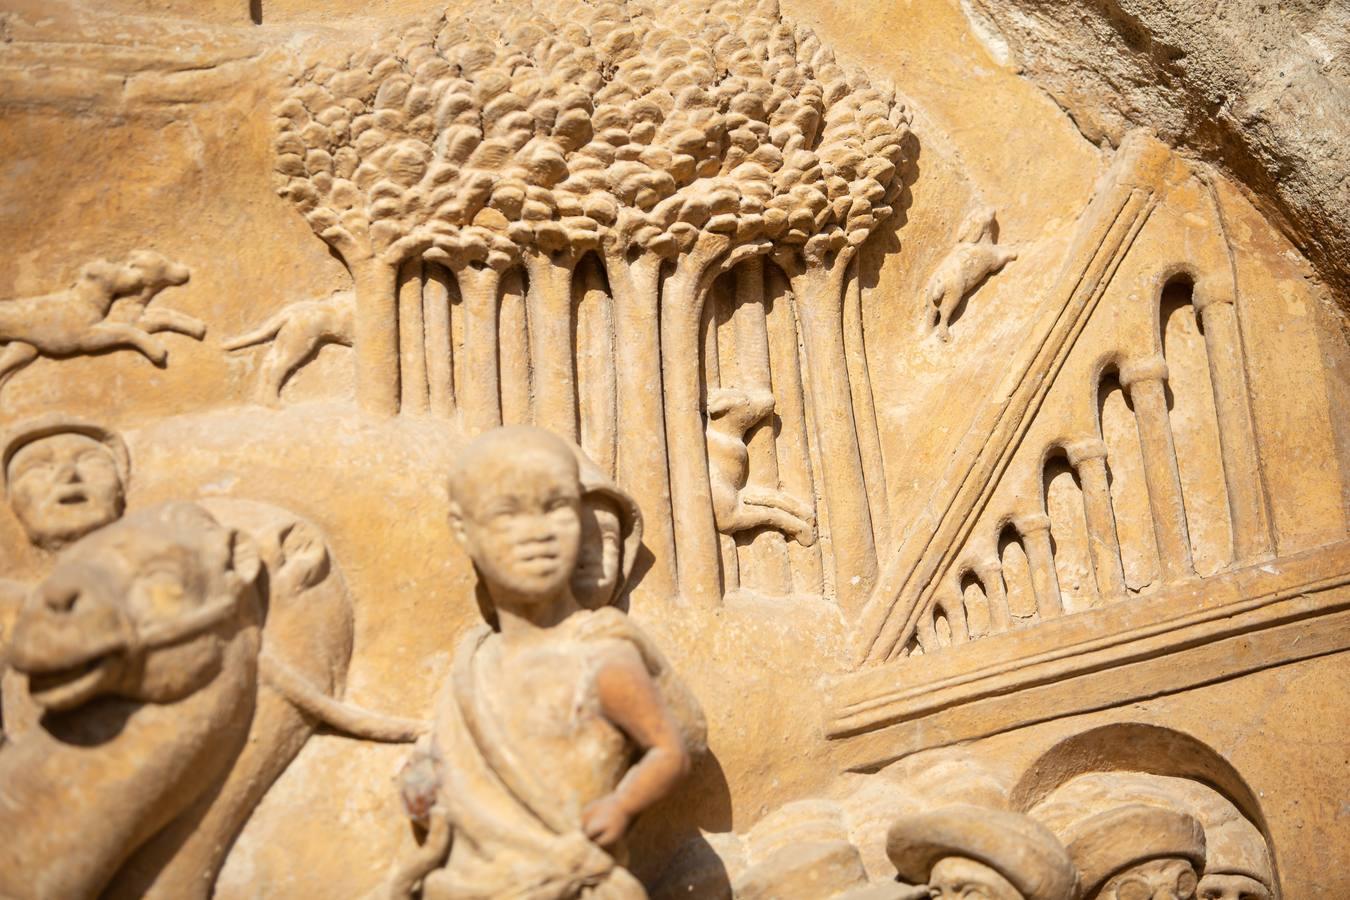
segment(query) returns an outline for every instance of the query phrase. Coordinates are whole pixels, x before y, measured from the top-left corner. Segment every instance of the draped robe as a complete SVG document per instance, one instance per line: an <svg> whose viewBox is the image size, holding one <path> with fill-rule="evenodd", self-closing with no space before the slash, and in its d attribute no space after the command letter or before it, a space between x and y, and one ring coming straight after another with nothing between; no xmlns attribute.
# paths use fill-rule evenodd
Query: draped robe
<svg viewBox="0 0 1350 900"><path fill-rule="evenodd" d="M602 849L585 837L580 823L585 806L612 791L637 757L634 743L602 715L594 682L601 665L625 643L636 649L669 706L692 753L702 750L704 724L698 706L646 635L616 609L581 610L553 628L539 647L502 664L500 637L484 625L468 634L456 651L451 677L438 699L432 741L442 806L453 830L453 844L446 866L426 876L423 895L430 900L646 900L645 889L623 866L623 848Z"/></svg>

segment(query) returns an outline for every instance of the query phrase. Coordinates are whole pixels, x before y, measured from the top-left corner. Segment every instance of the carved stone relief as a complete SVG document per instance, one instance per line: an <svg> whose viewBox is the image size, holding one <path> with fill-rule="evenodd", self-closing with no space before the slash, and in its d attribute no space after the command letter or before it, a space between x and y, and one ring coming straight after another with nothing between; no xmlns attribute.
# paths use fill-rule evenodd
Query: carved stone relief
<svg viewBox="0 0 1350 900"><path fill-rule="evenodd" d="M41 356L56 358L100 353L121 348L134 349L158 366L166 365L168 350L154 333L175 332L201 341L207 328L201 321L171 308L148 305L163 289L188 282L189 269L152 251L137 251L121 264L102 259L83 266L69 289L40 296L12 299L0 304L0 388L19 370Z"/></svg>
<svg viewBox="0 0 1350 900"><path fill-rule="evenodd" d="M958 243L941 262L931 277L925 292L925 300L934 307L926 312L926 318L943 342L950 341L950 323L959 305L987 278L1001 269L1018 255L1015 249L995 246L996 211L991 208L980 208L971 212L962 224L957 236Z"/></svg>
<svg viewBox="0 0 1350 900"><path fill-rule="evenodd" d="M1342 421L1350 374L1343 308L1240 184L1142 130L1097 148L1033 85L992 57L963 3L586 0L313 5L312 0L198 4L57 0L51 12L21 0L0 18L2 192L28 183L36 161L76 176L0 200L0 231L15 245L0 315L0 774L0 896L26 897L699 898L703 900L1279 900L1350 893L1332 798L1350 789L1339 744L1350 687L1350 428Z"/></svg>
<svg viewBox="0 0 1350 900"><path fill-rule="evenodd" d="M222 345L225 350L235 351L270 342L259 377L258 397L261 402L271 405L280 403L283 386L288 378L326 344L353 345L353 318L354 296L349 292L341 292L323 300L306 300L289 304L256 328L225 341Z"/></svg>
<svg viewBox="0 0 1350 900"><path fill-rule="evenodd" d="M650 638L613 607L585 608L571 590L584 535L603 545L604 529L589 533L582 522L583 510L595 515L596 486L583 484L576 451L557 436L529 426L490 430L469 443L450 477L452 530L474 564L485 623L462 640L437 704L433 728L404 770L401 791L410 817L428 829L428 840L409 865L395 872L391 893L406 896L419 884L424 897L505 896L528 884L534 897L646 896L639 882L623 867L625 835L633 818L674 789L705 745L705 726L700 708Z"/></svg>

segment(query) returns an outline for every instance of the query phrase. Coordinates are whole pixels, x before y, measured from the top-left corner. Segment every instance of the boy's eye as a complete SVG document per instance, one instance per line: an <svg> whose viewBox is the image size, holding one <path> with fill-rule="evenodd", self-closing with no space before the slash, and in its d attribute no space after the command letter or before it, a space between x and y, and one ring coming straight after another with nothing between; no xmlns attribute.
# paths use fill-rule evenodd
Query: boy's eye
<svg viewBox="0 0 1350 900"><path fill-rule="evenodd" d="M494 520L513 515L518 512L518 504L509 500L503 500L503 501L489 505L485 511L485 517L489 520Z"/></svg>
<svg viewBox="0 0 1350 900"><path fill-rule="evenodd" d="M16 479L32 472L44 471L51 468L52 464L52 460L48 457L34 457L25 461L14 467L12 477Z"/></svg>

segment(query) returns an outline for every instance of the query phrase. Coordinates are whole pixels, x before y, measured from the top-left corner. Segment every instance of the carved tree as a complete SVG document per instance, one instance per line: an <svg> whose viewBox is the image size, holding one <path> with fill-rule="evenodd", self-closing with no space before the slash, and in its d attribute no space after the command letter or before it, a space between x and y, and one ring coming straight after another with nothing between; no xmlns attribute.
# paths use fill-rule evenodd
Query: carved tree
<svg viewBox="0 0 1350 900"><path fill-rule="evenodd" d="M711 282L746 259L773 254L792 280L808 347L811 391L820 407L827 494L840 500L841 581L860 594L873 580L875 561L842 339L843 280L856 248L890 211L908 118L893 96L843 72L813 34L781 19L775 0L746 5L728 0L574 2L543 7L528 3L477 8L439 28L407 30L351 57L341 71L315 66L298 75L279 110L278 165L282 189L350 267L357 288L358 399L364 409L391 414L399 409L397 268L412 256L447 264L459 283L466 319L465 416L474 430L501 422L496 332L500 273L517 265L524 268L536 423L576 439L578 422L572 281L582 258L596 253L614 300L620 481L633 487L650 516L648 540L659 561L653 580L673 586L672 559L682 595L710 599L721 595L719 554L706 459L699 330Z"/></svg>

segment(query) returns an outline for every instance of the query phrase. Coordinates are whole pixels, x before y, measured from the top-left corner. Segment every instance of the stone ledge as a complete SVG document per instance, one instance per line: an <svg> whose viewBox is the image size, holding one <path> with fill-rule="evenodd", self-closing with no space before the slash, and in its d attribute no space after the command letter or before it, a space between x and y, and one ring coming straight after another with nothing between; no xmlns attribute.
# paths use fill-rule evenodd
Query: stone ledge
<svg viewBox="0 0 1350 900"><path fill-rule="evenodd" d="M828 688L826 735L847 744L846 768L869 769L918 750L989 735L1037 722L1179 691L1272 666L1350 648L1350 541L1343 541L1288 557L1167 588L1157 593L971 642L936 655L914 658L837 678ZM1316 629L1306 628L1310 619L1321 619Z"/></svg>

